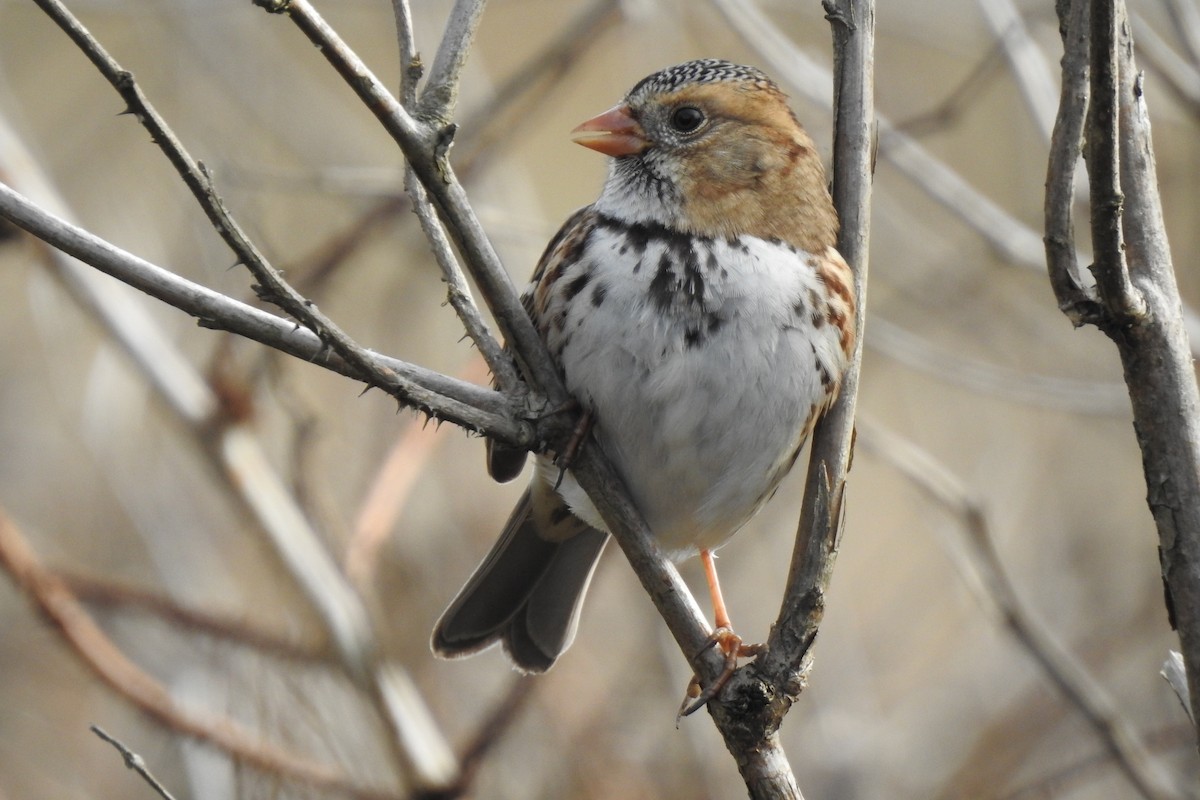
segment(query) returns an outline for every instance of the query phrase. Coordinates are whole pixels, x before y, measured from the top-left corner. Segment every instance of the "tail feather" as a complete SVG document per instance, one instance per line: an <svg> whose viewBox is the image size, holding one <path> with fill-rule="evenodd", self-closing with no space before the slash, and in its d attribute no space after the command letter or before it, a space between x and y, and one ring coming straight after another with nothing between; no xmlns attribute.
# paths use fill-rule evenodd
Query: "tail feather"
<svg viewBox="0 0 1200 800"><path fill-rule="evenodd" d="M545 672L573 641L584 596L608 535L591 528L569 515L552 515L559 521L575 527L566 536L562 530L540 531L537 521L547 515L534 513L531 491L526 491L510 518L502 536L436 624L431 644L436 655L450 658L467 656L501 642L517 667L528 672ZM543 537L550 534L555 542Z"/></svg>

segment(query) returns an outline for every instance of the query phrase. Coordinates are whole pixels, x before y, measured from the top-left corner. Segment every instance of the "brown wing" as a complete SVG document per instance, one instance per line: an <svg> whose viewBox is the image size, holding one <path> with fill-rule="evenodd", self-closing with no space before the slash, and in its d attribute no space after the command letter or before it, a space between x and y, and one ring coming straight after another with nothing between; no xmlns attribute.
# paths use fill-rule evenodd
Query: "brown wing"
<svg viewBox="0 0 1200 800"><path fill-rule="evenodd" d="M577 258L588 233L594 226L594 210L589 206L578 210L565 222L548 244L540 258L530 283L522 294L522 302L526 312L534 322L540 333L544 334L544 328L539 319L539 311L545 307L546 292L561 271L563 263ZM517 477L523 469L527 454L527 450L512 447L488 438L486 445L487 468L491 477L498 482L508 482Z"/></svg>

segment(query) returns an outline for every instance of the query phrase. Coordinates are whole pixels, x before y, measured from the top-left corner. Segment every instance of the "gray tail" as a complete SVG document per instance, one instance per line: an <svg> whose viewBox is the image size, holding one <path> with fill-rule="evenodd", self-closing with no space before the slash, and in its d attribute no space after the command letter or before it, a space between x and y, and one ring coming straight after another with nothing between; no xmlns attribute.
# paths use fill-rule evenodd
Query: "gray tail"
<svg viewBox="0 0 1200 800"><path fill-rule="evenodd" d="M499 540L440 618L433 632L431 646L437 656L452 658L468 656L501 642L512 661L522 672L545 672L572 643L576 632L582 601L609 535L580 522L554 494L555 505L547 514L535 513L530 491L526 491L510 518ZM553 542L539 534L539 521L550 524ZM536 483L533 490L551 492Z"/></svg>

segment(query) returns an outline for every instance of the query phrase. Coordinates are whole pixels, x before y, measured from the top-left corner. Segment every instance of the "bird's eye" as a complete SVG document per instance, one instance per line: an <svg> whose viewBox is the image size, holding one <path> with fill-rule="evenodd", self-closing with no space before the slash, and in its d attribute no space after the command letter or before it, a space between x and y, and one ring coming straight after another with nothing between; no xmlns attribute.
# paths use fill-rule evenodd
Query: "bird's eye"
<svg viewBox="0 0 1200 800"><path fill-rule="evenodd" d="M695 131L702 125L705 120L705 115L700 109L690 106L683 106L678 108L671 114L670 121L671 126L677 131L683 133L690 133Z"/></svg>

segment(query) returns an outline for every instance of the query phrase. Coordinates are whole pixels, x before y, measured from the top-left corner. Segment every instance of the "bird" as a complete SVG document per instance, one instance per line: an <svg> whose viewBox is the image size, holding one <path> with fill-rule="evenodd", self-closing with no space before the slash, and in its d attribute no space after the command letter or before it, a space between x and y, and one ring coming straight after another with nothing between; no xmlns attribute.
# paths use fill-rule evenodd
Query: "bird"
<svg viewBox="0 0 1200 800"><path fill-rule="evenodd" d="M730 659L753 651L734 635L717 579L713 553L760 510L792 467L816 420L835 401L857 340L853 273L837 249L838 221L817 147L794 115L777 83L756 68L709 57L665 68L638 81L617 105L574 128L573 141L609 157L607 176L598 200L571 215L546 247L522 299L566 386L591 427L583 447L599 447L622 479L662 551L675 560L702 558L714 610L714 637ZM585 594L610 533L580 484L548 454L537 455L532 478L498 540L435 625L431 645L436 656L460 658L500 644L518 671L539 674L550 668L574 640ZM511 481L523 470L527 452L488 441L488 469L494 480Z"/></svg>

